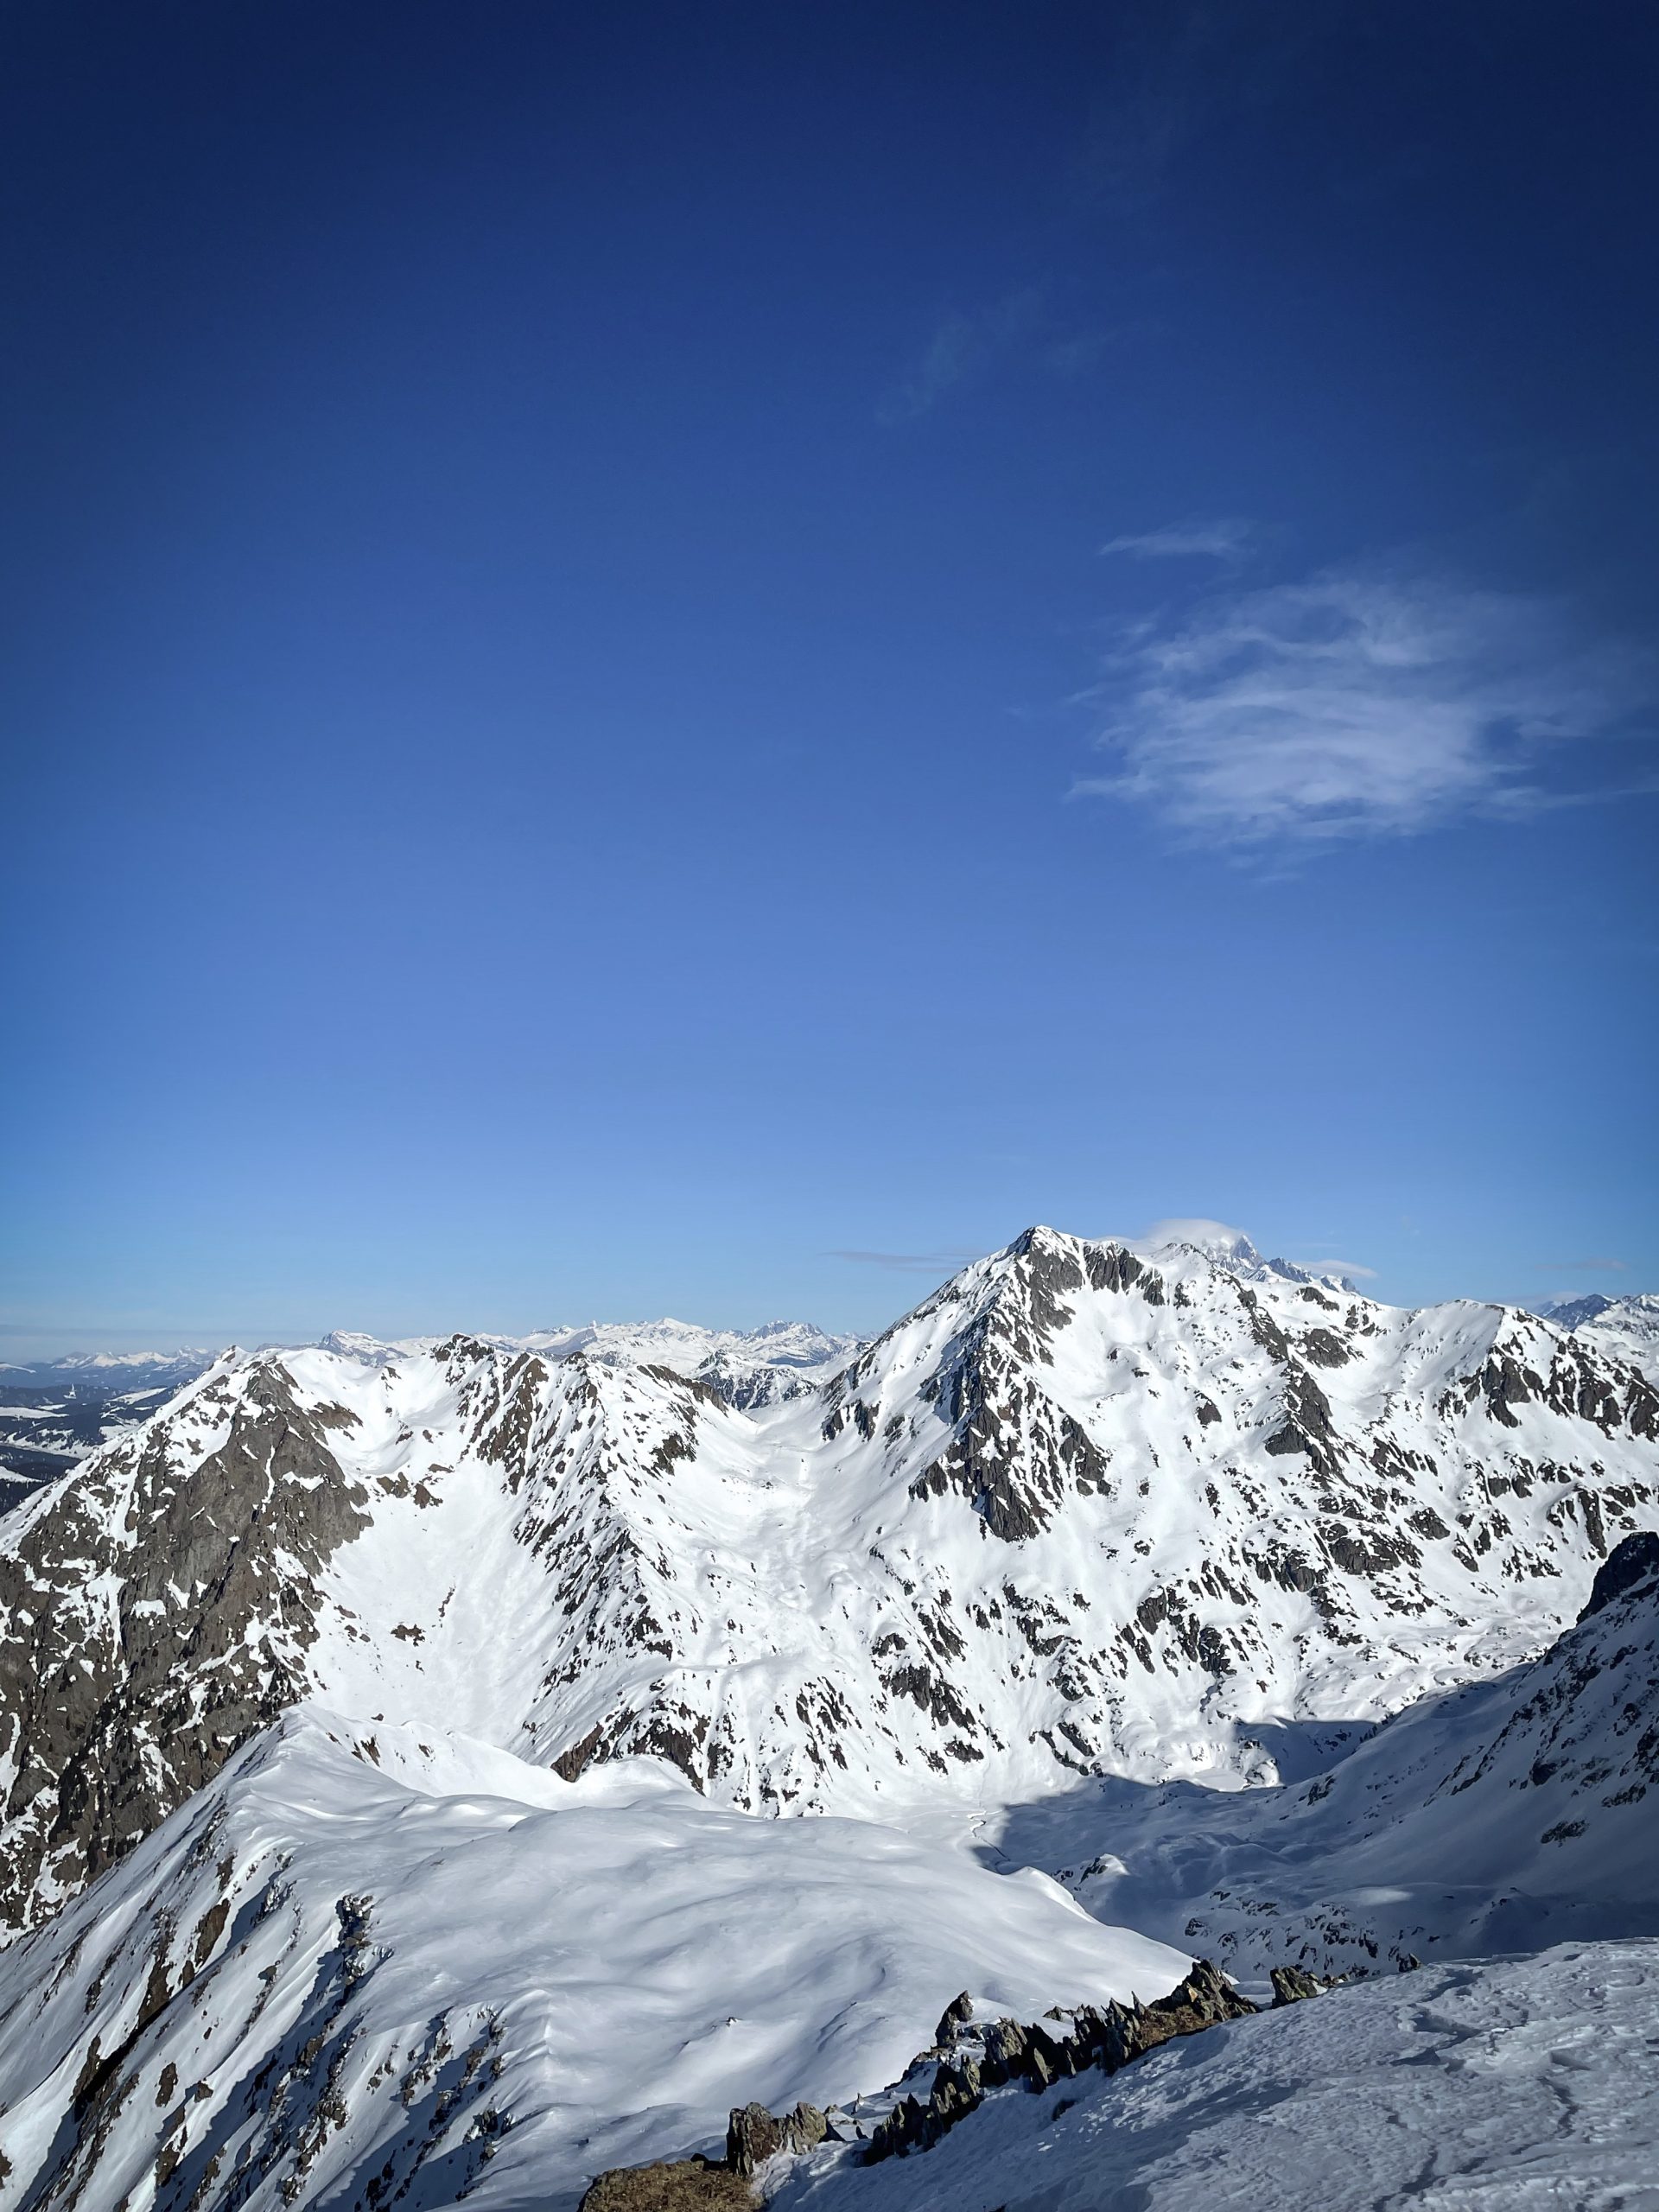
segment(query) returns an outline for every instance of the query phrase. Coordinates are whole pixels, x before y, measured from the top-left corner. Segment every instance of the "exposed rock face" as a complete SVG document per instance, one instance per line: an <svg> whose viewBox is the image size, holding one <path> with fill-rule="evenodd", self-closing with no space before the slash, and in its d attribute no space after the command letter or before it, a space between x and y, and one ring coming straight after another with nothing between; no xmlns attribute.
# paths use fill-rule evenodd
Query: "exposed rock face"
<svg viewBox="0 0 1659 2212"><path fill-rule="evenodd" d="M1313 1976L1295 1967L1278 1967L1272 1969L1270 1977L1273 1992L1273 2005L1276 2008L1312 1999L1322 1993L1323 1985Z"/></svg>
<svg viewBox="0 0 1659 2212"><path fill-rule="evenodd" d="M726 2149L726 2164L734 2174L753 2176L767 2159L782 2152L801 2153L812 2149L826 2137L827 2123L824 2113L816 2107L798 2102L788 2114L777 2118L763 2105L752 2103L731 2111Z"/></svg>
<svg viewBox="0 0 1659 2212"><path fill-rule="evenodd" d="M363 1486L347 1479L330 1448L330 1428L352 1422L343 1409L302 1408L279 1362L251 1370L234 1392L222 1381L204 1386L183 1411L156 1421L25 1506L0 1557L0 1748L6 1753L0 1917L23 1923L118 1859L302 1691L303 1653L316 1637L317 1574L327 1557L367 1525Z"/></svg>
<svg viewBox="0 0 1659 2212"><path fill-rule="evenodd" d="M1167 2041L1252 2014L1256 2011L1209 1961L1200 1961L1169 1995L1152 2004L1080 2008L1072 2014L1071 2031L1052 2034L1043 2027L1006 2019L989 2024L976 2037L974 2050L959 2031L956 2053L939 2066L925 2102L913 2094L904 2096L873 2133L864 2158L870 2164L930 2149L981 2103L988 2092L1015 2081L1039 2091L1059 2079L1092 2069L1112 2074Z"/></svg>
<svg viewBox="0 0 1659 2212"><path fill-rule="evenodd" d="M1649 1531L1624 1538L1597 1571L1590 1596L1579 1617L1581 1623L1649 1582L1659 1581L1659 1536Z"/></svg>
<svg viewBox="0 0 1659 2212"><path fill-rule="evenodd" d="M747 2212L757 2202L751 2183L727 2168L700 2159L658 2163L640 2167L612 2169L596 2177L582 2197L577 2212Z"/></svg>
<svg viewBox="0 0 1659 2212"><path fill-rule="evenodd" d="M975 2030L967 1996L954 2001L941 2019L938 2043L950 2043L954 2054L938 2068L925 2101L911 2094L900 2098L871 2134L862 2155L867 2164L925 2152L976 2109L988 2092L1017 2082L1035 2091L1090 2069L1111 2074L1165 2043L1257 2012L1210 1962L1198 1960L1171 1994L1149 2005L1077 2008L1056 2032L1006 2018ZM730 2113L724 2171L746 2183L773 2157L812 2152L830 2133L825 2113L802 2103L781 2118L753 2102ZM712 2185L717 2170L701 2158L675 2165L615 2170L598 2177L583 2199L581 2212L656 2212L679 2206L725 2203L725 2197L674 2193Z"/></svg>

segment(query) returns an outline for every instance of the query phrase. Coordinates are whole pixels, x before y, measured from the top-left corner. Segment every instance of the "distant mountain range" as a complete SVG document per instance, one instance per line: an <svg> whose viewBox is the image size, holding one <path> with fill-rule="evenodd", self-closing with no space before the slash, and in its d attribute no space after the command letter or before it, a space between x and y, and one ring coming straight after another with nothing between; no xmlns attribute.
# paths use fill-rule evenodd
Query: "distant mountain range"
<svg viewBox="0 0 1659 2212"><path fill-rule="evenodd" d="M1659 1381L1659 1296L1650 1294L1629 1294L1615 1299L1594 1294L1573 1300L1552 1301L1539 1310L1556 1325L1603 1344L1617 1357L1643 1369L1652 1380Z"/></svg>
<svg viewBox="0 0 1659 2212"><path fill-rule="evenodd" d="M32 1487L142 1424L178 1389L204 1375L218 1355L203 1348L183 1348L175 1351L99 1351L27 1364L0 1363L0 1511ZM718 1331L667 1319L640 1324L598 1324L479 1339L505 1351L524 1350L559 1360L581 1351L609 1365L659 1363L709 1382L735 1407L756 1408L808 1391L859 1346L860 1338L824 1332L808 1323L773 1321L750 1332ZM385 1341L359 1332L335 1330L320 1339L316 1347L379 1367L429 1348L437 1338Z"/></svg>
<svg viewBox="0 0 1659 2212"><path fill-rule="evenodd" d="M201 1347L168 1351L99 1351L26 1364L0 1363L0 1510L28 1489L147 1419L175 1389L204 1374L217 1355ZM524 1350L559 1360L582 1351L609 1365L658 1363L709 1383L730 1405L747 1411L801 1395L827 1379L865 1340L804 1322L773 1321L747 1332L715 1330L666 1318L645 1323L601 1323L477 1338L503 1351ZM1598 1294L1546 1302L1534 1310L1559 1328L1599 1343L1659 1383L1659 1296L1636 1294L1613 1300ZM1350 1287L1340 1273L1321 1276L1285 1260L1264 1259L1249 1238L1230 1232L1193 1243L1215 1262L1248 1283L1264 1280ZM318 1338L315 1347L380 1365L431 1347L436 1338L389 1340L341 1329Z"/></svg>

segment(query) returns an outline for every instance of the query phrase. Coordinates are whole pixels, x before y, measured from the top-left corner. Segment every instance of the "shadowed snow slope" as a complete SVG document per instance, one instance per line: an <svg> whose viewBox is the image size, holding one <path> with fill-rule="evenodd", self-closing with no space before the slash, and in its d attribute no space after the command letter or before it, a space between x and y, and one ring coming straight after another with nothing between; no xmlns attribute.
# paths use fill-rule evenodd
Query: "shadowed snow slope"
<svg viewBox="0 0 1659 2212"><path fill-rule="evenodd" d="M775 1821L713 1808L660 1762L621 1761L570 1784L486 1746L390 1727L367 1730L315 1710L279 1721L120 1866L8 1956L0 2061L0 2131L11 2166L7 2200L83 2209L400 2202L405 2206L569 2207L595 2169L718 2142L733 2102L846 2098L899 2070L964 1982L995 2007L1019 2012L1169 1986L1185 1955L1093 1920L1041 1874L1006 1878L871 1824L836 1820Z"/></svg>
<svg viewBox="0 0 1659 2212"><path fill-rule="evenodd" d="M1306 1784L1226 1796L1179 1783L1154 1792L1107 1781L1007 1819L999 1840L1011 1857L1049 1864L1092 1908L1218 1958L1249 1987L1281 1962L1332 1974L1402 1959L1536 1949L1570 1936L1659 1935L1659 1539L1628 1538L1604 1567L1585 1617L1541 1657L1497 1679L1426 1699L1389 1720L1323 1776Z"/></svg>
<svg viewBox="0 0 1659 2212"><path fill-rule="evenodd" d="M1377 2212L1399 2206L1440 2212L1650 2212L1659 2206L1659 1945L1630 1943L1565 1947L1529 1961L1434 1968L1350 1988L1169 2045L1109 2079L1084 2075L1038 2098L1018 2088L998 2091L928 2153L865 2169L834 2152L799 2162L771 2202L776 2212Z"/></svg>
<svg viewBox="0 0 1659 2212"><path fill-rule="evenodd" d="M1139 1251L1038 1230L962 1273L809 1395L746 1412L665 1364L613 1363L593 1348L553 1359L460 1337L375 1360L320 1349L226 1358L146 1425L0 1521L0 1920L26 1926L115 1860L276 1715L308 1696L356 1718L467 1734L564 1776L640 1752L668 1758L713 1798L738 1808L973 1821L987 1809L1045 1798L1090 1773L1271 1783L1301 1723L1375 1719L1422 1694L1530 1657L1575 1613L1611 1541L1658 1521L1659 1397L1638 1373L1532 1315L1465 1302L1407 1313L1282 1268L1175 1243Z"/></svg>

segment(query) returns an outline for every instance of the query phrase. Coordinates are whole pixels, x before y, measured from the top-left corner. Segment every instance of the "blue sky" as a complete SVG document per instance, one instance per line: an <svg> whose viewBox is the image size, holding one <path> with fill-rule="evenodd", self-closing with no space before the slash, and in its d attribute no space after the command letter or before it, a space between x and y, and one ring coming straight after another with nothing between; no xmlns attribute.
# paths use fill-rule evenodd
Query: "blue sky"
<svg viewBox="0 0 1659 2212"><path fill-rule="evenodd" d="M1659 1283L1655 1117L1659 309L1655 293L1659 18L1637 6L972 7L86 6L10 11L0 74L4 805L2 1357L103 1343L544 1324L661 1312L737 1325L785 1313L868 1327L1029 1221L1131 1234L1172 1214L1241 1222L1269 1249L1363 1265L1389 1299L1633 1289Z"/></svg>

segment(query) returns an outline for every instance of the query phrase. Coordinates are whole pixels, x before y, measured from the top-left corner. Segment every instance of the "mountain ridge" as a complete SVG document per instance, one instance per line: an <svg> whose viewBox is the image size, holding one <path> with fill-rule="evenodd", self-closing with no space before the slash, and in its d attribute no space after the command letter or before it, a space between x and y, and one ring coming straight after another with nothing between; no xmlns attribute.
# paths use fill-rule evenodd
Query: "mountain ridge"
<svg viewBox="0 0 1659 2212"><path fill-rule="evenodd" d="M771 1403L735 1407L706 1380L583 1347L556 1359L461 1336L374 1361L317 1350L223 1358L156 1416L0 1521L0 1774L13 1926L52 1910L293 1702L464 1731L567 1775L639 1753L667 1758L714 1799L753 1811L859 1813L946 1802L961 1808L1039 1796L1090 1771L1244 1783L1276 1773L1261 1724L1373 1720L1430 1688L1529 1657L1569 1618L1615 1538L1655 1522L1659 1399L1640 1375L1519 1310L1459 1304L1410 1313L1286 1274L1247 1282L1190 1245L1160 1256L1039 1228L965 1268L815 1388Z"/></svg>

